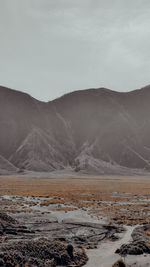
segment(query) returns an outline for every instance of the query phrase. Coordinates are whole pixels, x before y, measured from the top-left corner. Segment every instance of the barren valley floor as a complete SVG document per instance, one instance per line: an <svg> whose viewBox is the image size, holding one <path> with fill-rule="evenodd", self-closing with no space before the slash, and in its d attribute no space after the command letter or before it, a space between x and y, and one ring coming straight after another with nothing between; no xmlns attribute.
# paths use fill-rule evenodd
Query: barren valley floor
<svg viewBox="0 0 150 267"><path fill-rule="evenodd" d="M32 175L9 176L0 176L0 213L9 215L18 222L19 227L23 225L28 231L20 232L16 230L2 232L1 241L1 250L6 250L10 243L15 242L27 242L41 238L45 238L56 239L67 244L72 244L77 251L79 248L84 255L79 262L71 262L72 266L81 266L84 264L89 267L108 267L113 265L121 256L128 266L150 266L150 188L150 177L146 176L141 177L100 176L91 176L68 173L59 174L55 173L48 175L38 175L32 172ZM54 262L44 266L58 266L54 256ZM127 247L120 247L125 243ZM89 260L85 259L88 254ZM118 253L114 253L118 249ZM58 265L62 265L61 261Z"/></svg>

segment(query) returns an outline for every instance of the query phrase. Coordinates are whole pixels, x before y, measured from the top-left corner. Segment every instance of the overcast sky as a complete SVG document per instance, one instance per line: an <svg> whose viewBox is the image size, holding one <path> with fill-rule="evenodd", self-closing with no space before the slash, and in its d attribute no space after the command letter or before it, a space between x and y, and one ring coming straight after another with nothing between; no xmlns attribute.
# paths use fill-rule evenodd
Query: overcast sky
<svg viewBox="0 0 150 267"><path fill-rule="evenodd" d="M26 92L39 99L44 100L51 100L65 93L79 89L105 87L119 91L127 91L141 87L150 84L150 0L0 0L0 84Z"/></svg>

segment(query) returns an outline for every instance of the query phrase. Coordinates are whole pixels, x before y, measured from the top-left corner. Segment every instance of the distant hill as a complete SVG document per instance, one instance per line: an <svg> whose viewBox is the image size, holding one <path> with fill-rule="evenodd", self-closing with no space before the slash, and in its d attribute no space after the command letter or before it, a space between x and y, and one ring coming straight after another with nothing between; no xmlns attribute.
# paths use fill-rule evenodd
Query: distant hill
<svg viewBox="0 0 150 267"><path fill-rule="evenodd" d="M37 100L27 94L13 90L4 87L0 87L0 155L12 164L18 168L37 171L48 171L59 170L71 166L75 171L95 172L101 174L127 172L128 169L139 169L150 170L150 103L150 85L141 89L125 93L118 92L103 88L95 89L82 90L67 94L53 101L45 103Z"/></svg>

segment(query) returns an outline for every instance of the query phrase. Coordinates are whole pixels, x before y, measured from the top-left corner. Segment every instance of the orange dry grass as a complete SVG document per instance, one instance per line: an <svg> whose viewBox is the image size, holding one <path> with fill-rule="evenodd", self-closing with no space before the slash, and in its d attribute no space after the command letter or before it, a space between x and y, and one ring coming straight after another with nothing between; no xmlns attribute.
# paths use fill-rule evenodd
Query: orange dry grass
<svg viewBox="0 0 150 267"><path fill-rule="evenodd" d="M150 199L150 177L115 177L111 176L109 177L99 176L93 178L88 176L82 177L77 176L72 178L65 177L43 178L33 178L9 176L4 177L0 176L0 195L34 196L44 196L53 197L53 199L42 200L40 205L61 204L71 204L78 207L89 209L90 214L98 216L105 216L115 220L118 222L128 224L141 223L150 221L150 209L148 199Z"/></svg>
<svg viewBox="0 0 150 267"><path fill-rule="evenodd" d="M150 177L132 177L112 178L114 177L106 178L98 177L95 179L87 179L83 178L79 179L79 177L73 179L59 178L53 178L49 179L41 178L43 179L35 178L27 178L11 176L4 176L6 177L0 176L0 195L4 195L6 194L10 195L29 196L53 196L63 198L67 198L71 199L72 198L78 200L78 195L80 200L94 200L92 201L99 200L110 200L110 196L112 192L129 193L134 195L137 194L142 196L146 196L150 194ZM118 196L115 198L114 196L113 201L118 200Z"/></svg>

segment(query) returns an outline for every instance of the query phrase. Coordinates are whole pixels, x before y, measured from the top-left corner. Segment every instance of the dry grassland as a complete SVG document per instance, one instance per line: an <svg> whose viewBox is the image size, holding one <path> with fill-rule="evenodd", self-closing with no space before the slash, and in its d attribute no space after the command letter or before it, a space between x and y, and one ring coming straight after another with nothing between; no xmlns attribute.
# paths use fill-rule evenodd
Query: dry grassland
<svg viewBox="0 0 150 267"><path fill-rule="evenodd" d="M41 206L46 206L54 204L64 204L68 207L58 207L55 209L68 211L73 210L69 205L72 205L76 208L81 208L87 210L90 215L100 217L104 216L114 220L117 222L129 225L134 224L140 224L150 222L150 177L145 176L143 177L120 177L114 176L106 177L102 176L96 177L89 177L77 176L71 177L65 176L61 178L56 177L48 179L49 178L29 178L21 176L0 176L0 195L31 196L39 196L52 197L52 199L42 200L41 202ZM15 209L17 203L11 207ZM9 202L6 203L9 210Z"/></svg>

